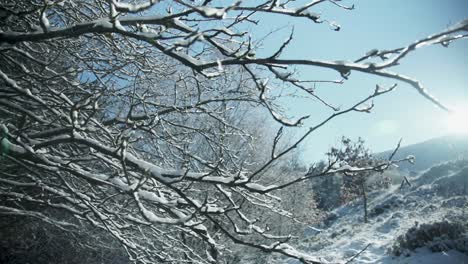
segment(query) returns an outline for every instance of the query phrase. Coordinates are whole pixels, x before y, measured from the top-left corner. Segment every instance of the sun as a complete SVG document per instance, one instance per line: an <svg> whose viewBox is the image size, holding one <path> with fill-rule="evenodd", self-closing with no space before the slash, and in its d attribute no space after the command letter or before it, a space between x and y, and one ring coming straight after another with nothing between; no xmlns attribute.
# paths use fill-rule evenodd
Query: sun
<svg viewBox="0 0 468 264"><path fill-rule="evenodd" d="M468 135L468 104L467 102L466 106L454 108L447 118L447 129L449 133L453 134L457 134Z"/></svg>

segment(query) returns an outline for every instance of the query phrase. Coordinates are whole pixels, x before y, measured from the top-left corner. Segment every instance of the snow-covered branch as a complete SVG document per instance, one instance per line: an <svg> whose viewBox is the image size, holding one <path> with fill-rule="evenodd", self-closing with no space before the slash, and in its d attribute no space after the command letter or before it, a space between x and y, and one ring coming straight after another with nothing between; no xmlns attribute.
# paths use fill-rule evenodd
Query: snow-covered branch
<svg viewBox="0 0 468 264"><path fill-rule="evenodd" d="M386 51L372 50L356 61L340 61L286 58L284 54L296 36L291 33L269 56L257 57L258 39L248 28L257 26L257 14L265 13L290 18L304 18L319 26L328 25L337 31L341 27L313 9L326 1L339 10L351 10L355 7L336 0L293 1L286 0L240 1L220 6L211 1L161 0L119 1L115 0L41 1L8 1L0 7L0 167L0 213L35 218L64 229L78 229L82 222L109 234L123 247L132 261L143 263L222 263L234 243L270 253L278 253L305 263L321 263L318 256L307 256L287 244L294 237L276 232L275 223L268 223L271 214L295 220L295 216L280 206L282 199L279 195L312 178L339 173L349 174L384 170L398 161L390 160L372 166L354 167L329 167L314 174L296 170L295 177L279 177L279 167L308 138L335 119L353 112L372 113L374 98L390 93L396 86L378 87L367 96L340 110L319 95L315 85L323 82L344 85L352 72L359 72L409 84L425 97L444 109L443 104L435 99L417 79L390 70L410 53L424 46L449 43L466 38L467 21L404 47ZM294 99L298 94L321 104L331 113L319 121L307 110L299 117L290 116L283 105L286 95ZM296 70L302 67L316 67L336 72L338 78L331 80L304 80ZM308 126L297 138L289 137L291 129ZM383 58L381 63L367 63L372 58Z"/></svg>

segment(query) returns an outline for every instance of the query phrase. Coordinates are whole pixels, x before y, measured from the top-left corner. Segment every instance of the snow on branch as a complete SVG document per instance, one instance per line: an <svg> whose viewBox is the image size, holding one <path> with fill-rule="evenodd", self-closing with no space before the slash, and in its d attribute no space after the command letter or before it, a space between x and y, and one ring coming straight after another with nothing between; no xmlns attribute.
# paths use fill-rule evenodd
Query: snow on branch
<svg viewBox="0 0 468 264"><path fill-rule="evenodd" d="M222 5L223 1L148 0L130 1L46 1L35 8L25 4L0 9L7 19L0 24L0 162L0 195L9 199L0 203L0 214L17 215L36 218L60 228L75 228L76 223L86 223L112 236L125 250L133 261L143 263L220 263L236 244L269 253L278 253L305 263L321 263L320 256L310 256L293 248L294 236L282 234L271 220L275 216L295 220L295 216L283 204L289 191L311 178L339 173L350 174L384 170L401 161L413 161L414 157L398 160L388 159L372 166L332 166L310 173L296 170L289 175L281 175L280 167L288 167L291 154L316 132L337 118L353 112L372 113L374 99L393 91L397 84L387 87L377 86L373 92L348 106L338 108L320 96L321 83L344 85L357 72L409 84L423 96L440 107L445 108L417 79L391 70L413 52L427 45L447 45L466 38L467 21L403 47L387 50L373 49L354 61L313 59L285 57L285 51L294 41L292 32L273 52L262 57L256 52L261 43L254 32L262 13L307 20L317 25L339 30L340 26L314 10L319 4L328 3L341 10L351 10L355 7L336 0L286 1L282 0L238 1ZM318 121L306 108L301 115L291 118L284 105L284 98L294 99L298 96L318 102L331 114ZM332 80L305 80L297 71L311 67L329 70L338 76ZM295 138L288 133L298 127L307 127Z"/></svg>

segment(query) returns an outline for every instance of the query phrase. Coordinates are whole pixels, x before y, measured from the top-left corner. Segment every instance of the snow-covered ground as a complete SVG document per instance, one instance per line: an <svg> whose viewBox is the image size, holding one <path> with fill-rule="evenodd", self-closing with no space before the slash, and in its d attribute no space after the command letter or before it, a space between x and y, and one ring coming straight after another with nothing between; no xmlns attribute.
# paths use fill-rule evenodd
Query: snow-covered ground
<svg viewBox="0 0 468 264"><path fill-rule="evenodd" d="M322 256L323 262L338 263L344 263L365 248L363 252L353 259L352 263L382 263L389 264L402 263L455 264L468 263L468 255L456 250L450 250L439 252L433 252L427 247L422 247L397 257L390 252L398 237L405 234L411 227L443 221L468 223L468 159L439 165L409 179L412 185L400 189L400 186L395 186L388 190L370 194L369 223L363 223L363 217L362 204L359 202L336 209L325 223L316 227L321 230L315 230L311 228L305 232L306 236L299 241L299 248L313 256ZM465 226L464 248L468 248L468 231ZM296 260L287 260L286 263L300 263Z"/></svg>

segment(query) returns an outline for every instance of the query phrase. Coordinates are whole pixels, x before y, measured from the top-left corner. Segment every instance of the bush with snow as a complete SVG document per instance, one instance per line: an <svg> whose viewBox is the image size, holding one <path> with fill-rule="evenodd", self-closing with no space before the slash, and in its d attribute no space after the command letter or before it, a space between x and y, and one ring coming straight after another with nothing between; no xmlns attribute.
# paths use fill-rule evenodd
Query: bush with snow
<svg viewBox="0 0 468 264"><path fill-rule="evenodd" d="M429 248L433 252L440 252L454 249L464 253L468 253L468 224L456 221L454 222L450 222L445 220L445 221L419 225L417 223L404 234L398 237L392 249L392 253L397 256L404 255L409 256L410 252L418 248L425 247Z"/></svg>

